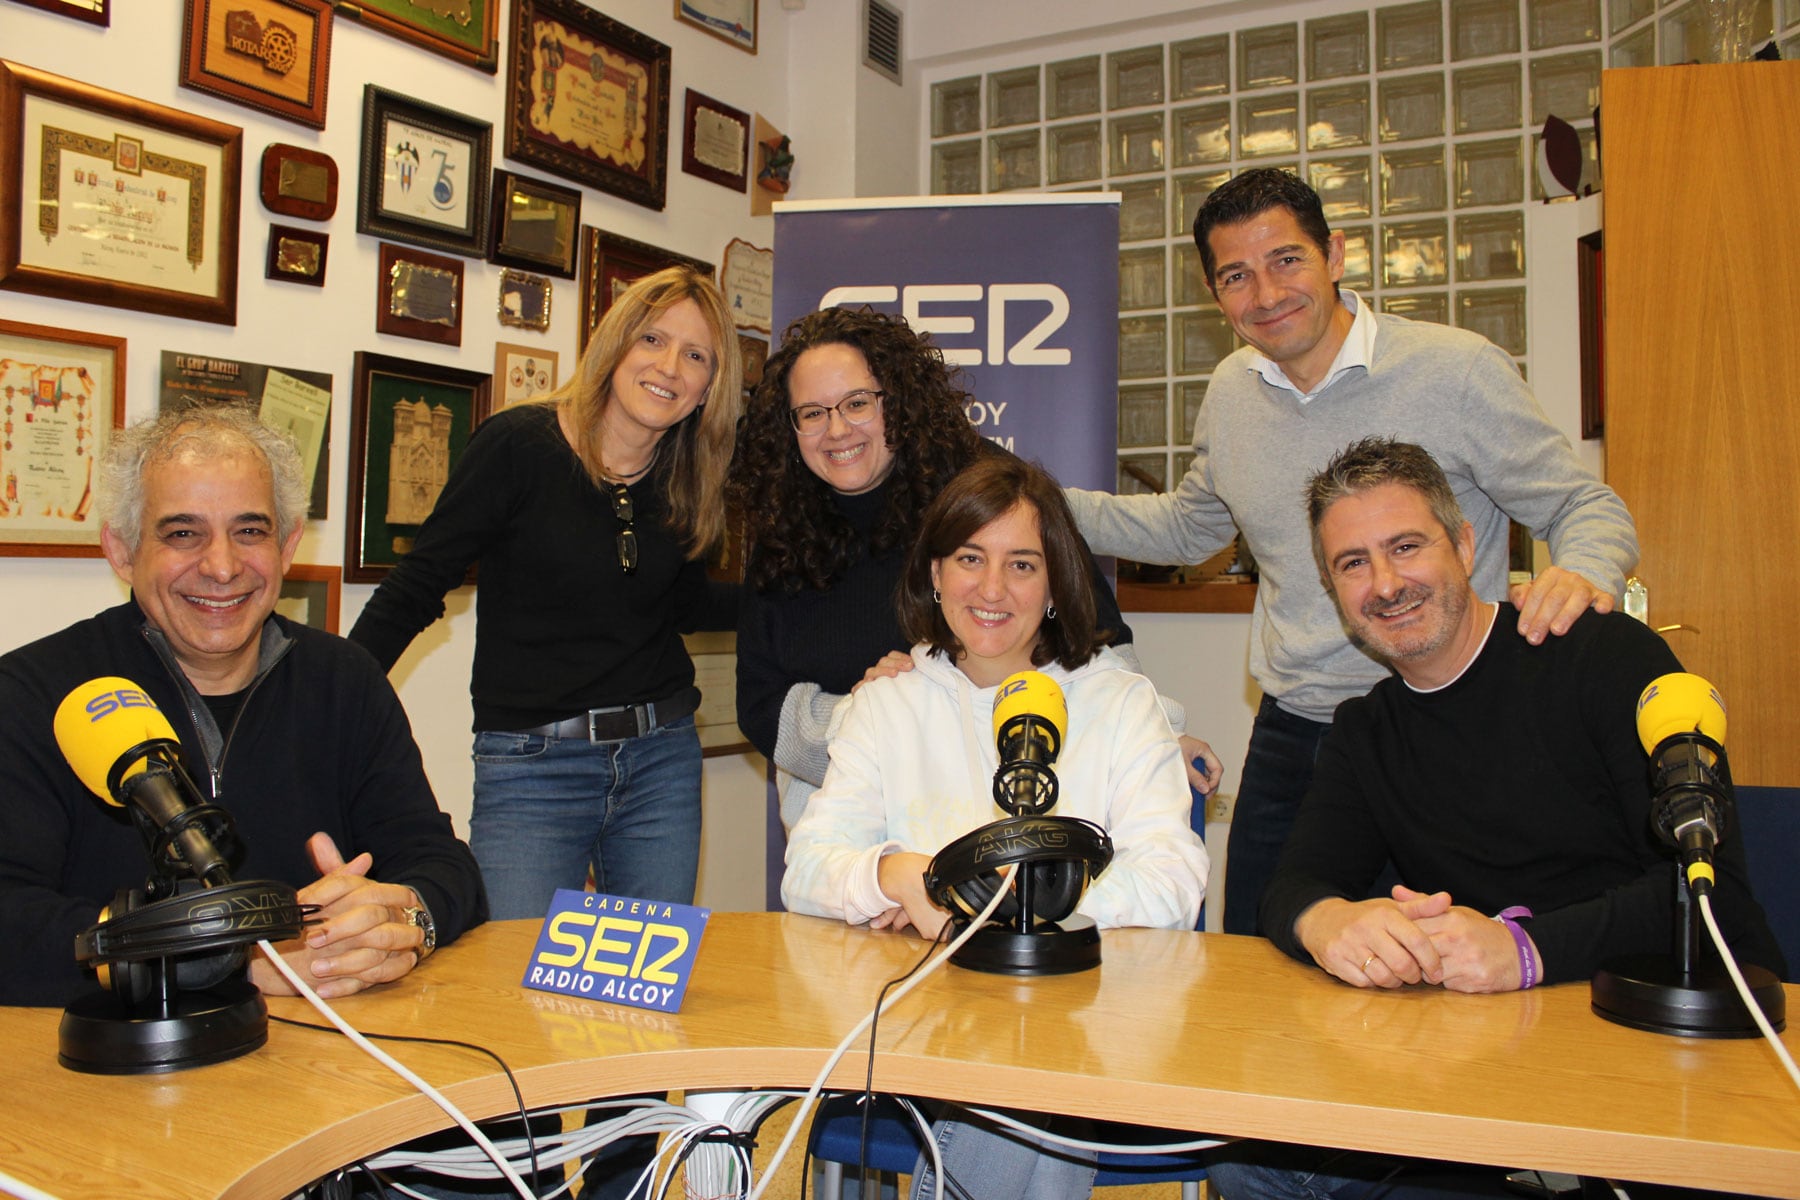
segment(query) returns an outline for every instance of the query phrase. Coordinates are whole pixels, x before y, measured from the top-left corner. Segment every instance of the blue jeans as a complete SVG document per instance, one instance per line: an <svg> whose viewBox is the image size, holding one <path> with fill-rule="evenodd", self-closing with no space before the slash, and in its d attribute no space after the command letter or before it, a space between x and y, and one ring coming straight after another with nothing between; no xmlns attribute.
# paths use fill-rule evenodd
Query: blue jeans
<svg viewBox="0 0 1800 1200"><path fill-rule="evenodd" d="M1077 1200L1090 1194L1096 1173L1096 1154L1038 1141L960 1110L954 1118L939 1119L931 1127L945 1173L944 1200L1031 1200L1038 1197ZM937 1193L930 1152L922 1151L914 1170L911 1200L935 1200ZM1038 1115L1030 1119L1047 1124L1054 1122L1057 1131L1081 1137L1089 1123Z"/></svg>
<svg viewBox="0 0 1800 1200"><path fill-rule="evenodd" d="M1509 1195L1503 1181L1506 1168L1474 1166L1299 1145L1246 1141L1223 1146L1208 1155L1208 1183L1225 1200L1472 1200Z"/></svg>
<svg viewBox="0 0 1800 1200"><path fill-rule="evenodd" d="M544 917L556 889L583 889L590 866L599 892L637 898L692 904L697 877L701 816L702 753L692 717L685 717L638 737L601 743L508 732L479 732L474 739L474 788L470 843L481 869L493 920Z"/></svg>
<svg viewBox="0 0 1800 1200"><path fill-rule="evenodd" d="M1280 709L1273 698L1264 696L1253 726L1228 837L1225 901L1223 928L1226 933L1257 934L1260 902L1311 782L1319 744L1331 727Z"/></svg>

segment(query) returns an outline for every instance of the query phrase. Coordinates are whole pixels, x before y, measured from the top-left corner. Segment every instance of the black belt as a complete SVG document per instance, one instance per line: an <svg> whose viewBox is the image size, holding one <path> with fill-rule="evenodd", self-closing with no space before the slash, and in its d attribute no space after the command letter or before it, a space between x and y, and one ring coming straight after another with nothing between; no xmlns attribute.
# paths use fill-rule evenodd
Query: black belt
<svg viewBox="0 0 1800 1200"><path fill-rule="evenodd" d="M652 703L592 709L582 714L549 724L512 732L555 738L580 738L594 743L620 740L640 736L694 713L700 704L700 690L696 687L690 687L667 699Z"/></svg>

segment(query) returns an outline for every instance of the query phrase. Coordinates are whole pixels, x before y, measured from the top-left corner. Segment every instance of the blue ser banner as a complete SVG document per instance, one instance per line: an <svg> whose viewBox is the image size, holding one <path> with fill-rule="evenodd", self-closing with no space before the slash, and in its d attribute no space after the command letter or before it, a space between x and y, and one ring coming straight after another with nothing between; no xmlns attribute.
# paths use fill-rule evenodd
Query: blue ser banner
<svg viewBox="0 0 1800 1200"><path fill-rule="evenodd" d="M826 306L862 306L902 315L964 372L970 421L982 435L1050 469L1063 484L1113 492L1117 483L1118 195L1090 193L1004 197L937 197L775 203L773 314L776 337L794 319Z"/></svg>

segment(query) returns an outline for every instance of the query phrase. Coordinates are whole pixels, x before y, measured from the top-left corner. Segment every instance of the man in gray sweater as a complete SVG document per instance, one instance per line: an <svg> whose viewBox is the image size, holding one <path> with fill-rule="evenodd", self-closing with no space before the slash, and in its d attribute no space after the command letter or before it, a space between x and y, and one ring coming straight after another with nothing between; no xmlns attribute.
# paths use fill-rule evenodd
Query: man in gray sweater
<svg viewBox="0 0 1800 1200"><path fill-rule="evenodd" d="M1225 929L1253 934L1261 896L1311 778L1314 755L1340 701L1366 693L1388 670L1349 643L1330 598L1318 584L1301 501L1306 481L1344 444L1375 433L1425 446L1442 466L1475 533L1474 587L1484 599L1508 598L1508 517L1548 543L1554 565L1512 592L1521 634L1534 644L1565 632L1584 610L1610 611L1638 554L1634 524L1619 497L1582 466L1566 439L1550 424L1507 354L1474 333L1376 312L1351 291L1337 287L1344 270L1343 234L1328 230L1317 193L1285 170L1256 168L1214 190L1196 216L1194 231L1208 287L1245 345L1217 366L1196 425L1192 466L1172 493L1126 496L1069 489L1073 514L1095 553L1178 565L1203 561L1242 532L1261 572L1251 637L1250 670L1264 693L1245 760L1228 847Z"/></svg>

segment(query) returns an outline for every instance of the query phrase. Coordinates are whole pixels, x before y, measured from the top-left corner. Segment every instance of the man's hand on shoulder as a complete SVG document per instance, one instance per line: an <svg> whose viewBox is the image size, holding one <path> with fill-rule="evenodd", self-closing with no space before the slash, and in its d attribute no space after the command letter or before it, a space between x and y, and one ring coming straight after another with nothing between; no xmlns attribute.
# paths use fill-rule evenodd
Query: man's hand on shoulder
<svg viewBox="0 0 1800 1200"><path fill-rule="evenodd" d="M1295 934L1322 969L1353 986L1393 988L1409 984L1442 982L1444 968L1432 940L1419 924L1451 909L1449 893L1420 894L1408 892L1404 901L1398 895L1407 889L1396 887L1396 899L1374 899L1357 902L1334 898L1318 901L1306 909L1295 922Z"/></svg>
<svg viewBox="0 0 1800 1200"><path fill-rule="evenodd" d="M287 962L324 998L340 997L405 976L421 960L424 932L407 920L406 911L418 902L413 891L402 885L379 883L367 877L373 859L366 851L347 863L328 834L317 833L308 842L308 849L322 877L298 891L299 903L317 905L316 921L296 940L278 946ZM274 968L259 956L252 960L251 979L264 993L292 995L292 989Z"/></svg>
<svg viewBox="0 0 1800 1200"><path fill-rule="evenodd" d="M1528 583L1516 585L1510 589L1509 600L1520 612L1518 632L1534 645L1541 644L1549 633L1559 636L1567 633L1579 616L1590 608L1599 613L1611 612L1616 604L1613 595L1593 584L1583 576L1552 565Z"/></svg>

